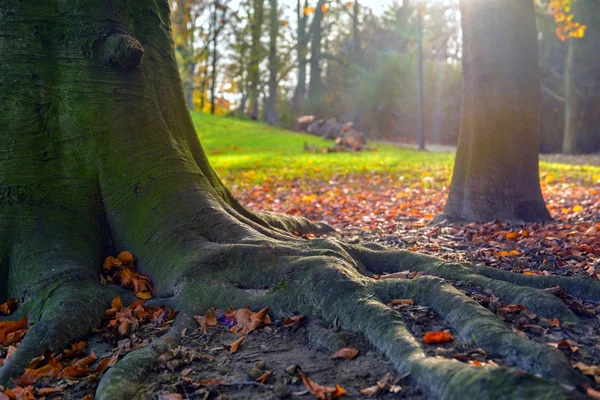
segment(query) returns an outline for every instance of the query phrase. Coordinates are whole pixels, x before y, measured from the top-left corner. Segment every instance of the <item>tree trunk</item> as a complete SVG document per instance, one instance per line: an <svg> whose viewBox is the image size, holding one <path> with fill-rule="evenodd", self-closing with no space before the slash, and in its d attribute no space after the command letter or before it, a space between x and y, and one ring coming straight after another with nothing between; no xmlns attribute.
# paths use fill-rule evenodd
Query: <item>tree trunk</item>
<svg viewBox="0 0 600 400"><path fill-rule="evenodd" d="M279 66L277 52L277 40L279 32L278 5L277 0L270 0L270 35L269 58L269 94L265 106L264 121L272 125L276 125L278 121L277 110L277 98L278 84L277 75Z"/></svg>
<svg viewBox="0 0 600 400"><path fill-rule="evenodd" d="M315 9L315 13L311 29L312 36L311 41L310 77L308 92L308 97L310 105L313 106L320 101L321 93L321 64L320 66L321 59L322 37L323 33L322 22L324 14L323 7L325 4L325 0L319 0Z"/></svg>
<svg viewBox="0 0 600 400"><path fill-rule="evenodd" d="M537 221L550 219L542 197L539 183L538 154L540 126L540 75L537 53L537 42L534 3L521 0L485 0L481 1L461 1L461 6L464 52L463 57L463 94L461 127L453 177L445 213L450 218L474 221L505 220Z"/></svg>
<svg viewBox="0 0 600 400"><path fill-rule="evenodd" d="M252 0L253 4L253 11L251 31L252 41L250 53L249 73L251 112L250 117L255 120L258 119L259 109L259 94L260 73L259 66L261 58L261 45L260 41L262 34L262 28L264 16L264 0Z"/></svg>
<svg viewBox="0 0 600 400"><path fill-rule="evenodd" d="M212 41L212 51L211 80L211 84L210 91L211 99L210 97L211 105L211 114L215 114L216 108L216 91L217 69L217 38L219 29L217 27L217 13L218 11L216 5L215 5L213 13L212 24L214 31Z"/></svg>
<svg viewBox="0 0 600 400"><path fill-rule="evenodd" d="M304 102L306 95L306 89L307 49L308 39L306 30L307 16L304 12L304 9L309 6L307 0L304 1L304 6L302 6L301 0L297 0L297 18L298 22L297 39L297 45L296 45L298 64L298 82L293 94L292 105L295 113L298 114L302 112Z"/></svg>
<svg viewBox="0 0 600 400"><path fill-rule="evenodd" d="M567 51L564 68L564 87L565 123L563 136L562 151L565 154L576 154L577 150L579 126L579 96L577 92L576 75L576 56L579 39L573 38L567 39Z"/></svg>
<svg viewBox="0 0 600 400"><path fill-rule="evenodd" d="M361 65L362 61L362 53L360 39L359 19L360 9L360 5L358 0L354 0L352 19L352 27L353 35L352 33L353 45L353 59L355 63Z"/></svg>

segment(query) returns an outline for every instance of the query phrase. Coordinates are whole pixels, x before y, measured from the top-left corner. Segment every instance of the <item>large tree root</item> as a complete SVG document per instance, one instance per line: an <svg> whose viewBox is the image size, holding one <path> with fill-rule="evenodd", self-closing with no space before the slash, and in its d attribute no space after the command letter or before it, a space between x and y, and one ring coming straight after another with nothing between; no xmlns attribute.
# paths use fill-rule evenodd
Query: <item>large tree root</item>
<svg viewBox="0 0 600 400"><path fill-rule="evenodd" d="M518 336L492 313L453 287L449 281L470 281L493 290L498 296L511 303L524 304L543 315L577 321L576 317L556 298L538 289L563 284L565 279L544 278L542 283L534 279L474 267L464 264L451 264L439 259L410 252L351 246L328 240L265 242L263 238L254 238L246 244L213 243L204 247L206 257L193 257L194 268L186 268L171 287L172 297L152 300L178 307L184 315L201 312L211 307L269 306L278 317L295 311L337 322L345 329L363 332L370 341L385 353L399 371L410 372L423 389L440 398L572 398L581 395L576 389L588 385L587 379L574 370L561 352L549 346L536 343ZM56 351L84 335L98 323L112 295L106 288L84 280L55 286L46 295L47 300L38 311L29 310L30 314L40 313L38 320L15 355L0 371L3 382L19 373L30 359L46 349ZM429 307L446 319L462 340L476 344L488 352L501 355L506 362L540 377L506 368L481 368L451 360L428 357L396 312L384 304L393 298L412 298L417 304ZM98 393L101 398L117 398L138 383L154 364L161 352L179 341L177 328L184 322L178 322L168 334L149 347L132 353L122 360L103 379ZM427 275L410 280L391 279L375 280L368 275L406 270L421 271ZM597 283L582 279L590 294L598 293Z"/></svg>
<svg viewBox="0 0 600 400"><path fill-rule="evenodd" d="M573 279L578 285L567 284L568 278L522 276L464 264L456 264L411 252L381 249L376 246L352 246L329 240L273 240L257 234L238 244L203 242L202 252L187 259L187 266L176 273L176 281L167 286L170 297L152 300L180 308L183 316L201 312L211 307L269 306L278 317L295 311L337 322L345 329L363 332L370 341L385 353L399 371L411 373L421 387L437 398L570 398L579 396L578 389L588 385L587 379L574 370L561 352L551 347L533 342L518 336L492 313L453 287L449 281L469 281L492 290L506 302L525 305L541 315L576 323L577 317L555 297L539 289L559 285L575 294L581 285L593 300L599 291L598 283L583 279ZM37 321L16 353L0 371L0 377L4 383L21 372L29 360L47 349L55 351L84 336L99 323L103 312L113 295L108 288L84 279L71 282L56 282L48 287L43 298L47 299L33 309L22 308ZM447 321L462 340L473 343L490 353L501 355L506 362L540 377L506 368L480 368L456 361L429 357L395 311L384 305L394 298L412 298L417 304L430 307ZM124 398L153 366L161 352L179 341L177 328L182 322L178 322L168 334L147 348L132 353L122 360L103 379L98 392L99 398ZM410 280L393 279L375 280L371 275L405 270L422 271L426 275Z"/></svg>

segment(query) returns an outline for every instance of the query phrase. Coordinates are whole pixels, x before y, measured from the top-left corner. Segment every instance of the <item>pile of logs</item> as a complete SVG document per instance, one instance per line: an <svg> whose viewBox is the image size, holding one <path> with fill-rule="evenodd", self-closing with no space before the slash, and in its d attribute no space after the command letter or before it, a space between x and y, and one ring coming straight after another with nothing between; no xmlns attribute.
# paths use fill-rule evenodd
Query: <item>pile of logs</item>
<svg viewBox="0 0 600 400"><path fill-rule="evenodd" d="M335 140L335 146L328 151L361 151L365 149L366 145L366 141L364 136L361 132L354 130L352 122L342 122L337 120L337 118L322 119L316 120L313 115L298 117L296 127L296 131L305 132L318 136L320 136L324 139L331 139Z"/></svg>

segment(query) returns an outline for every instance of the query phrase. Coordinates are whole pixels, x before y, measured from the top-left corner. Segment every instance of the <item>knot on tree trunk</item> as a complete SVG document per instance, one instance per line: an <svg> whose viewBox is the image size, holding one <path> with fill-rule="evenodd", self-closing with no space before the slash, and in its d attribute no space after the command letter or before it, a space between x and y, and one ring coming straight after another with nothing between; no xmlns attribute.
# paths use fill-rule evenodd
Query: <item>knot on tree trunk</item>
<svg viewBox="0 0 600 400"><path fill-rule="evenodd" d="M144 54L144 49L138 40L131 36L124 34L117 33L109 36L104 43L103 50L103 60L106 65L113 67L124 69L133 69L140 65Z"/></svg>

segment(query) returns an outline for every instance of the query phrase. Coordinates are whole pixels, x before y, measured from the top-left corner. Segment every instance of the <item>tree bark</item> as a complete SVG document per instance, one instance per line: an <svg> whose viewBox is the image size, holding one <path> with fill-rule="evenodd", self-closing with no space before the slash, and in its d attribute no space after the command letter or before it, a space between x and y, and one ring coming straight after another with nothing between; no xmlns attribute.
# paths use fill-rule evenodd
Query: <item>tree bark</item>
<svg viewBox="0 0 600 400"><path fill-rule="evenodd" d="M279 67L277 51L277 41L279 32L278 4L277 0L270 0L270 34L269 57L269 94L265 106L264 121L272 125L276 125L278 121L277 110L277 103L278 81L277 76Z"/></svg>
<svg viewBox="0 0 600 400"><path fill-rule="evenodd" d="M297 38L297 45L296 45L298 64L298 82L293 94L292 101L292 105L295 113L297 114L301 113L306 95L306 82L307 56L308 34L306 30L307 18L308 18L304 11L308 5L308 1L305 0L303 7L301 0L297 0L297 19L298 23Z"/></svg>
<svg viewBox="0 0 600 400"><path fill-rule="evenodd" d="M539 183L538 154L540 126L540 75L537 53L537 42L534 6L532 2L517 0L485 0L481 1L461 1L461 6L464 52L463 57L463 83L461 127L453 177L445 212L449 218L474 221L503 220L518 220L529 221L546 220L550 218L542 197Z"/></svg>
<svg viewBox="0 0 600 400"><path fill-rule="evenodd" d="M571 38L567 40L567 53L565 58L564 71L564 100L565 122L562 146L562 152L565 154L576 154L577 152L579 125L579 96L577 92L576 65L576 56L579 39Z"/></svg>
<svg viewBox="0 0 600 400"><path fill-rule="evenodd" d="M215 114L216 108L216 91L217 69L217 39L219 30L217 27L217 14L218 10L215 4L212 19L212 24L214 32L212 39L212 54L211 61L212 59L211 70L211 85L210 90L211 114Z"/></svg>
<svg viewBox="0 0 600 400"><path fill-rule="evenodd" d="M322 81L321 72L321 59L322 37L323 33L322 22L324 16L323 7L325 4L325 0L319 0L315 9L315 14L312 22L311 31L311 47L310 70L310 78L308 90L308 100L310 105L313 106L320 101Z"/></svg>
<svg viewBox="0 0 600 400"><path fill-rule="evenodd" d="M264 17L264 0L252 0L253 6L253 10L251 30L252 41L250 53L249 71L250 91L251 112L250 117L255 120L258 119L259 109L259 94L260 73L259 66L261 59L261 45L260 41L262 34L262 29Z"/></svg>

